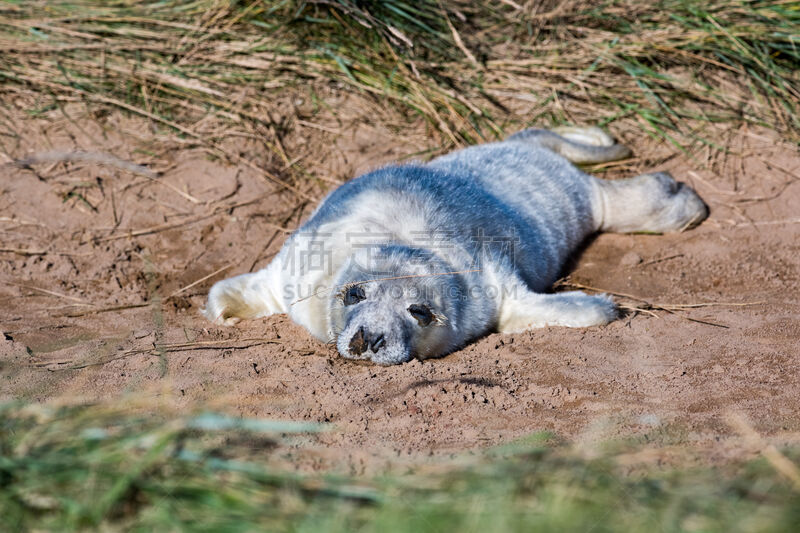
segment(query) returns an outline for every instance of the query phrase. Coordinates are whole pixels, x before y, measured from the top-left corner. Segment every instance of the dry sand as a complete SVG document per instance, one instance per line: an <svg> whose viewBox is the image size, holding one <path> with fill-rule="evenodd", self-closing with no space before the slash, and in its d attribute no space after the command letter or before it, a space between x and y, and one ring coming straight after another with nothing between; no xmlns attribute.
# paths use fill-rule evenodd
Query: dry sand
<svg viewBox="0 0 800 533"><path fill-rule="evenodd" d="M739 438L724 420L728 413L741 411L761 434L777 445L800 442L800 158L796 149L769 132L745 128L721 135L735 153L710 160L702 150L689 158L628 132L617 132L644 161L657 160L680 180L692 184L711 207L711 218L695 230L673 235L601 235L589 242L569 273L572 282L630 295L652 304L709 304L703 307L630 313L608 326L582 329L551 328L513 335L493 334L445 358L386 368L349 362L280 315L225 328L210 325L198 313L211 282L264 265L313 207L245 165L229 165L196 148L161 144L152 124L115 113L68 121L55 112L40 119L17 117L26 132L5 148L11 159L49 150L103 150L164 172L157 180L93 162L45 163L26 168L0 167L0 373L0 400L53 401L112 401L142 395L183 411L207 405L241 416L331 422L334 429L316 440L327 453L356 471L371 460L446 454L503 443L534 432L547 431L583 446L623 438L659 450L658 458L692 448L712 460L723 460L741 448ZM300 185L305 194L319 199L334 182L388 161L431 148L421 127L405 137L356 116L328 124L296 125L286 151L303 154L302 164L324 179ZM230 138L225 144L245 157L263 160L264 147L256 141ZM263 165L280 176L282 162L267 160ZM637 300L619 298L628 307L642 306Z"/></svg>

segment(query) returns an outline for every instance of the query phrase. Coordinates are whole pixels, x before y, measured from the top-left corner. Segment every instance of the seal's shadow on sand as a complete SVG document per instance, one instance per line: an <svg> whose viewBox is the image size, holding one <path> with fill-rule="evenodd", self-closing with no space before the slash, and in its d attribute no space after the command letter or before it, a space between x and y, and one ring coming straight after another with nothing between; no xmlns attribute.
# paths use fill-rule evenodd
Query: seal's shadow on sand
<svg viewBox="0 0 800 533"><path fill-rule="evenodd" d="M586 251L596 240L601 233L600 232L596 232L585 239L567 258L559 275L559 280L555 282L548 292L552 293L567 289L559 289L558 287L559 281L566 278L576 270L579 264L581 259Z"/></svg>
<svg viewBox="0 0 800 533"><path fill-rule="evenodd" d="M433 385L442 385L446 384L453 385L457 384L478 386L483 387L498 387L503 385L499 381L483 377L458 377L451 379L444 378L442 379L423 379L415 381L409 384L393 394L387 395L381 398L371 398L370 402L382 402L388 399L403 396L409 391L426 387Z"/></svg>

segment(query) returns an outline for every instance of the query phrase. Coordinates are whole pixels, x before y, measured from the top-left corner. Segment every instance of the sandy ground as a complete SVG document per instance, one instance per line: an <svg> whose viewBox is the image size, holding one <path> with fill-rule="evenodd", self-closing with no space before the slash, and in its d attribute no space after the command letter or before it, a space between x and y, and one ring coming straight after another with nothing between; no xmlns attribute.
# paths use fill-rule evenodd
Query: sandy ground
<svg viewBox="0 0 800 533"><path fill-rule="evenodd" d="M697 448L712 459L723 459L740 449L740 439L725 421L730 412L744 413L759 433L778 445L800 442L800 300L800 158L796 148L764 130L743 129L716 134L734 153L711 158L704 150L687 157L628 132L616 132L640 157L611 173L612 178L652 164L693 185L712 208L711 218L696 230L674 235L601 235L586 245L568 276L571 282L631 296L617 299L630 308L649 302L672 310L629 311L626 317L605 327L578 329L549 328L516 335L493 334L445 358L387 368L347 362L281 315L225 328L212 326L198 314L212 281L264 266L316 202L300 199L248 166L226 164L200 149L161 142L152 124L113 112L94 117L75 110L70 121L56 111L37 119L16 116L19 135L3 142L6 157L15 158L50 150L100 149L163 172L156 180L108 166L91 163L45 163L26 168L0 167L0 400L115 401L144 395L163 405L188 410L204 405L243 416L331 422L334 429L318 438L322 448L356 471L372 459L435 456L501 443L542 430L585 446L617 439L648 445L662 457ZM286 152L303 154L303 164L321 178L298 185L306 196L317 199L338 181L386 161L431 149L421 125L403 137L356 114L348 119L311 125L296 124L286 140ZM230 138L226 144L280 177L283 163L266 158L264 147L254 140Z"/></svg>

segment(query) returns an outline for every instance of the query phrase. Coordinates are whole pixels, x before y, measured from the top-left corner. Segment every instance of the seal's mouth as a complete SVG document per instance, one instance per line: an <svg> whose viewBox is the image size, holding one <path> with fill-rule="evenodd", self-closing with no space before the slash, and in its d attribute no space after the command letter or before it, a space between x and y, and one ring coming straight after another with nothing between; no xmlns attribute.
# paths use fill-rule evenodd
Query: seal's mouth
<svg viewBox="0 0 800 533"><path fill-rule="evenodd" d="M379 327L369 324L351 323L340 333L336 343L339 354L344 358L356 361L371 361L378 364L387 365L402 363L414 358L409 345L409 341L403 333L402 328L393 328Z"/></svg>
<svg viewBox="0 0 800 533"><path fill-rule="evenodd" d="M368 350L376 354L386 345L386 338L383 333L373 334L368 331L361 325L352 337L348 345L348 353L358 358Z"/></svg>

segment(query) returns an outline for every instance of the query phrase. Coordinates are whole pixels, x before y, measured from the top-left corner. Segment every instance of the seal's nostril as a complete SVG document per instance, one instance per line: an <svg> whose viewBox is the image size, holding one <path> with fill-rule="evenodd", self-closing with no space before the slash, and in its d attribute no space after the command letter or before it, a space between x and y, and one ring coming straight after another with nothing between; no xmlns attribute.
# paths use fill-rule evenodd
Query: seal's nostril
<svg viewBox="0 0 800 533"><path fill-rule="evenodd" d="M356 356L361 355L368 348L368 344L365 338L365 333L363 327L360 327L357 331L353 336L348 346L350 354Z"/></svg>
<svg viewBox="0 0 800 533"><path fill-rule="evenodd" d="M380 334L374 339L370 342L370 348L373 353L377 353L378 350L383 347L385 343L385 339L383 334Z"/></svg>

